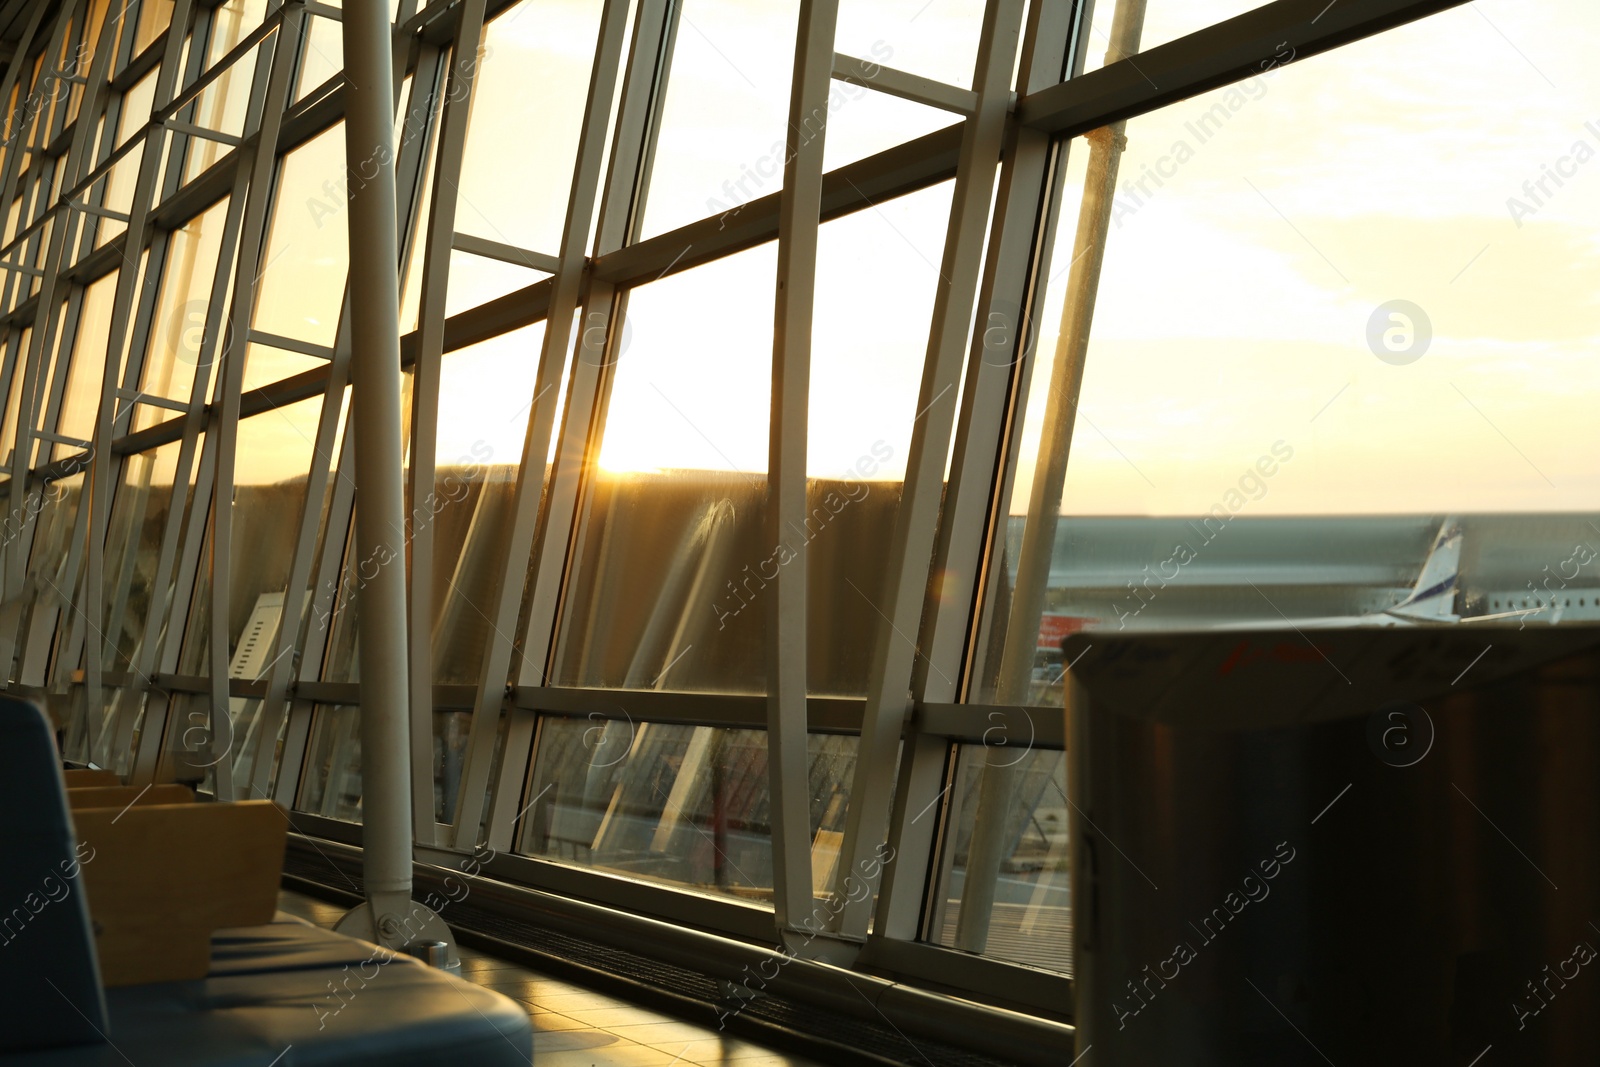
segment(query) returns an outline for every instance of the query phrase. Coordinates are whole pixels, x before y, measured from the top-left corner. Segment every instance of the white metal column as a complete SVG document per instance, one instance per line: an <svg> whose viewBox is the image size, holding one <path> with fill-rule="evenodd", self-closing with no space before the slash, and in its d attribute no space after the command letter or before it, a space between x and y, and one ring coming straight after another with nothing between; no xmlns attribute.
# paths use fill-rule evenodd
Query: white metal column
<svg viewBox="0 0 1600 1067"><path fill-rule="evenodd" d="M408 940L400 916L412 906L412 831L406 603L398 274L395 173L392 38L387 5L374 0L352 0L343 8L342 29L346 75L346 160L350 173L375 176L351 185L349 213L349 296L356 472L356 553L379 564L357 592L362 604L360 637L363 842L363 876L371 938L394 948ZM345 924L359 923L354 912Z"/></svg>

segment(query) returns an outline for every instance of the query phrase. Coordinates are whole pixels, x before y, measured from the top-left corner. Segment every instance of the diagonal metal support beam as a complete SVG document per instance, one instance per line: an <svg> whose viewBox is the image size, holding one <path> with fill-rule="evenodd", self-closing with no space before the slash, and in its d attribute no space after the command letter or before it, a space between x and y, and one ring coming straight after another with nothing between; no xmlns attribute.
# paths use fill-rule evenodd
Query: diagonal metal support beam
<svg viewBox="0 0 1600 1067"><path fill-rule="evenodd" d="M567 409L534 542L530 602L518 675L521 687L506 729L504 765L521 769L530 766L538 717L520 694L547 686L563 582L592 515L590 427L604 426L613 370L622 340L629 294L605 282L591 282L583 296L583 313L568 385ZM681 9L676 0L643 0L638 9L618 110L608 172L602 190L595 249L601 256L637 239L644 212ZM496 787L489 822L489 845L496 849L511 849L519 820L529 816L527 775L502 773Z"/></svg>
<svg viewBox="0 0 1600 1067"><path fill-rule="evenodd" d="M813 904L807 781L807 569L807 456L811 354L820 225L823 161L839 0L802 0L789 110L783 187L780 202L765 527L767 544L783 547L774 591L766 597L767 735L775 919L781 944L798 949L811 943L825 913Z"/></svg>
<svg viewBox="0 0 1600 1067"><path fill-rule="evenodd" d="M519 577L500 586L490 613L491 635L481 668L477 703L471 725L454 844L459 851L471 850L477 843L492 766L494 742L508 685L514 649L511 634L515 633L547 471L547 455L556 420L559 385L572 339L573 317L583 297L588 265L585 251L589 246L613 99L620 75L630 4L625 0L605 0L566 217L539 362L538 385L513 492L512 522L506 557L509 571Z"/></svg>
<svg viewBox="0 0 1600 1067"><path fill-rule="evenodd" d="M840 53L834 53L832 76L836 79L903 99L969 117L976 109L978 96L972 91Z"/></svg>
<svg viewBox="0 0 1600 1067"><path fill-rule="evenodd" d="M979 593L986 547L1004 523L1010 483L1004 461L1006 440L1019 433L1033 365L1031 355L1046 292L1053 232L1068 145L1015 123L1008 131L965 378L934 563L943 591L928 613L919 641L924 654L915 667L912 688L920 710L903 747L889 834L897 859L884 870L874 921L873 942L916 940L922 933L923 903L950 865L949 851L936 849L936 838L948 821L933 814L941 802L948 807L949 741L923 701L956 701L977 607L989 601ZM1086 29L1071 6L1035 5L1030 9L1019 73L1023 91L1056 83L1065 69L1081 70ZM964 721L982 723L980 734L992 724L987 713L966 705L950 705L966 709Z"/></svg>
<svg viewBox="0 0 1600 1067"><path fill-rule="evenodd" d="M962 365L976 299L984 236L1007 124L1011 74L1019 45L1023 0L992 0L986 12L974 79L979 98L978 111L963 127L963 141L902 494L891 536L882 610L888 619L879 628L868 676L867 701L837 874L842 883L834 891L847 900L836 921L840 935L864 939L871 912L871 894L843 891L843 878L875 885L885 862L879 849L886 844L892 776L901 730L910 708L910 688L918 650L910 635L917 634L928 584Z"/></svg>
<svg viewBox="0 0 1600 1067"><path fill-rule="evenodd" d="M231 230L237 243L239 267L234 276L226 344L220 356L220 402L211 410L207 446L216 448L216 475L213 483L208 664L212 746L229 746L214 755L217 796L233 799L232 760L226 757L232 744L231 697L228 687L234 496L242 380L248 336L260 288L262 259L277 162L275 152L282 116L292 87L295 51L291 44L298 39L304 13L297 3L287 3L279 18L266 20L278 29L271 48L258 53L252 91L260 121L252 134L253 148L245 153L235 176L235 188L229 209L243 200L243 209L236 229ZM222 301L213 299L207 322L207 342Z"/></svg>
<svg viewBox="0 0 1600 1067"><path fill-rule="evenodd" d="M1248 13L1140 53L1136 59L1117 62L1025 97L1017 106L1017 118L1024 125L1058 136L1073 136L1168 105L1258 74L1267 60L1282 66L1461 5L1468 0L1326 0L1278 0Z"/></svg>
<svg viewBox="0 0 1600 1067"><path fill-rule="evenodd" d="M438 119L438 149L426 233L418 236L424 243L416 352L413 364L412 431L410 475L414 514L430 514L437 494L436 454L441 357L445 345L447 288L452 247L459 247L460 235L454 232L459 188L483 34L484 0L466 0L457 10L456 42L446 76ZM414 747L426 739L428 794L413 799L419 841L436 844L433 780L432 737L434 660L432 650L435 608L432 588L436 529L430 517L413 523L409 636L413 654L411 665L411 709ZM414 751L414 774L423 775L422 756Z"/></svg>

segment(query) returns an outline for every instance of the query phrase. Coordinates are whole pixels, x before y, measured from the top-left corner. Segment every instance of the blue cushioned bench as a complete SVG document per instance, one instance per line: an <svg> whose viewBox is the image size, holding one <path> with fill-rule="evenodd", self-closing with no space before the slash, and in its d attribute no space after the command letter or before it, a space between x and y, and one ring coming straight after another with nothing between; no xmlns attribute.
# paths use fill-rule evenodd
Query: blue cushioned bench
<svg viewBox="0 0 1600 1067"><path fill-rule="evenodd" d="M210 971L203 979L101 988L90 921L92 910L74 866L75 845L59 764L45 718L31 705L0 698L0 920L16 915L0 932L0 1059L9 1067L267 1067L419 1067L438 1064L525 1067L532 1062L532 1029L524 1006L418 961L279 913L271 924L220 930L213 934Z"/></svg>
<svg viewBox="0 0 1600 1067"><path fill-rule="evenodd" d="M203 980L107 989L108 1042L13 1054L3 1059L9 1067L126 1067L127 1063L168 1067L322 1067L405 1067L444 1064L526 1067L531 1061L531 1028L524 1005L403 956L390 956L368 943L315 927L281 913L277 923L218 932L214 939L212 974Z"/></svg>

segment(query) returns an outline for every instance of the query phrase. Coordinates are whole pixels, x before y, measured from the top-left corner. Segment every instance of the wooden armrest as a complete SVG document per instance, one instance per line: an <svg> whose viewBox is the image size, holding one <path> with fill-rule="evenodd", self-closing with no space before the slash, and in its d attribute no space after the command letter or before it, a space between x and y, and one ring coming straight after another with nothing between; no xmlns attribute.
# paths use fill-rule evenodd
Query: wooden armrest
<svg viewBox="0 0 1600 1067"><path fill-rule="evenodd" d="M84 787L117 786L122 784L118 775L113 771L101 769L68 769L63 772L66 786L69 789Z"/></svg>
<svg viewBox="0 0 1600 1067"><path fill-rule="evenodd" d="M146 806L191 803L194 799L194 792L184 785L167 784L147 787L123 786L69 787L67 794L69 806L72 810L99 808L114 808L119 810L134 805Z"/></svg>
<svg viewBox="0 0 1600 1067"><path fill-rule="evenodd" d="M272 801L233 802L74 809L84 889L95 934L102 979L107 987L204 978L210 969L212 932L220 928L268 924L275 915L288 821Z"/></svg>

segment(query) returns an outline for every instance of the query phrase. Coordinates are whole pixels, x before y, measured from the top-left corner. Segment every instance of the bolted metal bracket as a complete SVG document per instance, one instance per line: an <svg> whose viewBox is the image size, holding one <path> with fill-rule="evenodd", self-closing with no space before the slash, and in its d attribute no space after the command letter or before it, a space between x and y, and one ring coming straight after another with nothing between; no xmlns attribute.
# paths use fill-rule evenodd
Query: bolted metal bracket
<svg viewBox="0 0 1600 1067"><path fill-rule="evenodd" d="M447 961L442 969L455 973L460 972L460 959L455 940L449 928L438 914L421 902L403 900L395 902L386 901L375 921L371 902L362 903L344 915L334 928L337 932L372 942L396 953L412 954L411 945L427 942L443 942L447 947Z"/></svg>

